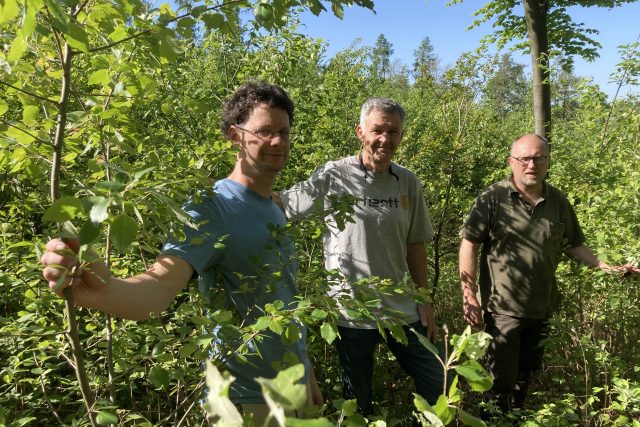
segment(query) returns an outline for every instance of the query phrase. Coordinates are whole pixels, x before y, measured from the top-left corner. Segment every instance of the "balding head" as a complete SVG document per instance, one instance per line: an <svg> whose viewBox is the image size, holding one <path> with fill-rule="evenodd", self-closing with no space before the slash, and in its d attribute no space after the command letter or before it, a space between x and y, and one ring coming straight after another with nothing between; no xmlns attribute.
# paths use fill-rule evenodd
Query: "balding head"
<svg viewBox="0 0 640 427"><path fill-rule="evenodd" d="M521 151L529 151L538 147L543 148L545 156L550 154L550 145L545 137L535 134L525 134L519 138L514 141L511 146L510 155L514 157L522 156Z"/></svg>
<svg viewBox="0 0 640 427"><path fill-rule="evenodd" d="M535 134L528 134L519 138L512 144L510 156L508 160L512 173L514 183L521 192L538 195L542 193L543 181L546 176L549 166L549 161L550 147L547 140Z"/></svg>

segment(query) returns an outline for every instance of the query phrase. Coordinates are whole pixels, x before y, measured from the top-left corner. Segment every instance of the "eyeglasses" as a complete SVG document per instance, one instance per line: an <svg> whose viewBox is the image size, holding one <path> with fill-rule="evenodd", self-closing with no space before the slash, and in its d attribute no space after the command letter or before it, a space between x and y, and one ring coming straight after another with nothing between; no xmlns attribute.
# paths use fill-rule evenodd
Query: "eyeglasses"
<svg viewBox="0 0 640 427"><path fill-rule="evenodd" d="M290 129L285 129L275 132L265 128L259 129L254 131L243 128L237 125L232 125L236 128L240 130L248 133L254 136L263 142L270 142L278 136L284 141L290 141Z"/></svg>
<svg viewBox="0 0 640 427"><path fill-rule="evenodd" d="M520 163L520 164L524 166L529 164L530 160L531 162L532 160L535 165L545 164L549 156L545 155L546 156L536 156L516 157L512 156L510 157L516 160Z"/></svg>

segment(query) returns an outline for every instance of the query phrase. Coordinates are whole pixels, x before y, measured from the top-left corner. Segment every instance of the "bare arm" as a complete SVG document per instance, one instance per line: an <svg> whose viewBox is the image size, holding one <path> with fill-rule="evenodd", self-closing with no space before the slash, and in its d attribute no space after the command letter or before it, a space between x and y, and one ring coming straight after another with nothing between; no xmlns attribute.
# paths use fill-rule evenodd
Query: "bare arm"
<svg viewBox="0 0 640 427"><path fill-rule="evenodd" d="M479 325L482 321L482 311L476 296L477 290L477 286L476 282L477 278L478 252L480 245L463 238L461 242L459 253L459 271L463 297L463 312L465 321L472 325Z"/></svg>
<svg viewBox="0 0 640 427"><path fill-rule="evenodd" d="M49 242L41 259L44 266L43 274L52 289L64 275L63 286L73 286L74 303L84 307L96 309L118 317L134 320L146 319L153 313L158 313L166 309L180 291L185 288L193 272L192 268L186 261L174 256L160 256L149 270L141 274L123 279L113 277L105 264L99 261L92 262L72 272L72 268L78 263L75 253L77 249L77 242L66 243L57 239Z"/></svg>
<svg viewBox="0 0 640 427"><path fill-rule="evenodd" d="M637 277L640 273L640 269L631 264L627 264L622 266L611 266L604 262L599 260L593 250L584 244L569 249L565 251L568 256L575 260L583 263L593 268L597 268L603 271L611 273L616 272L621 273L627 276Z"/></svg>
<svg viewBox="0 0 640 427"><path fill-rule="evenodd" d="M418 243L407 243L407 265L413 281L418 288L428 288L427 279L427 266L425 245L423 241ZM435 341L437 337L437 329L431 303L425 303L418 306L421 323L427 328L427 336L430 340Z"/></svg>

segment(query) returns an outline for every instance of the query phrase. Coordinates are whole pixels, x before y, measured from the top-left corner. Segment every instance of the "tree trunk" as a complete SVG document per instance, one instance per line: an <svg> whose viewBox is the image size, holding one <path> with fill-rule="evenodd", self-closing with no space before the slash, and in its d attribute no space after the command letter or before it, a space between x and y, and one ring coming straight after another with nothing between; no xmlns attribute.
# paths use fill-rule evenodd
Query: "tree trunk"
<svg viewBox="0 0 640 427"><path fill-rule="evenodd" d="M526 24L530 43L532 61L533 95L535 133L544 137L548 137L551 130L551 104L549 58L549 51L547 29L547 15L550 3L546 0L523 0Z"/></svg>

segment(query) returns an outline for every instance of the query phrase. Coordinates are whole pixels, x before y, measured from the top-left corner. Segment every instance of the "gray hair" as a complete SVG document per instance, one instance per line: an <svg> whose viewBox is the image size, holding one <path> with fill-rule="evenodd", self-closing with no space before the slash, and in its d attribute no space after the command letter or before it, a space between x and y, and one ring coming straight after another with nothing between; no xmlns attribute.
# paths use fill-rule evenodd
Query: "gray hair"
<svg viewBox="0 0 640 427"><path fill-rule="evenodd" d="M406 119L406 113L402 106L393 100L386 98L376 98L369 98L362 106L360 116L360 126L364 126L367 117L373 110L385 113L397 113L400 117L402 127Z"/></svg>

